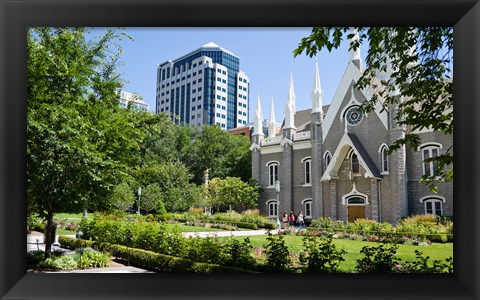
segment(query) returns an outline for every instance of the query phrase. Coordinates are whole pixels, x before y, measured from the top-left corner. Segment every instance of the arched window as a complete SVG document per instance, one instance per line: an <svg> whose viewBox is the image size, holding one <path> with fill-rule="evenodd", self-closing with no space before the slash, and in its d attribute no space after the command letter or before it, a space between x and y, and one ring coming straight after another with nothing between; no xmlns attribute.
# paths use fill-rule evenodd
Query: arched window
<svg viewBox="0 0 480 300"><path fill-rule="evenodd" d="M267 202L269 217L276 217L277 215L278 209L277 205L277 201L275 200L269 200Z"/></svg>
<svg viewBox="0 0 480 300"><path fill-rule="evenodd" d="M380 153L381 173L385 173L384 174L389 172L388 161L388 156L387 151L388 153L388 147L384 144L381 145L379 152Z"/></svg>
<svg viewBox="0 0 480 300"><path fill-rule="evenodd" d="M272 162L268 162L267 165L269 173L269 187L271 187L275 186L276 179L277 181L278 179L278 171L279 163L276 161L270 161Z"/></svg>
<svg viewBox="0 0 480 300"><path fill-rule="evenodd" d="M347 205L365 205L365 197L361 196L351 196L346 199L347 201Z"/></svg>
<svg viewBox="0 0 480 300"><path fill-rule="evenodd" d="M304 165L304 181L305 185L310 185L311 183L311 157L307 157L301 160Z"/></svg>
<svg viewBox="0 0 480 300"><path fill-rule="evenodd" d="M429 161L424 161L430 158L436 157L440 154L441 144L435 143L431 143L429 144L425 144L420 146L422 152L423 170L423 175L431 176L434 175L437 168L437 164L435 162Z"/></svg>
<svg viewBox="0 0 480 300"><path fill-rule="evenodd" d="M301 202L304 206L305 213L304 214L305 218L312 218L312 199L310 198L306 199L305 199Z"/></svg>
<svg viewBox="0 0 480 300"><path fill-rule="evenodd" d="M442 197L436 196L426 196L428 197L424 197L419 201L424 203L424 206L425 214L431 214L435 215L440 216L443 214L442 205L445 201L446 200Z"/></svg>
<svg viewBox="0 0 480 300"><path fill-rule="evenodd" d="M359 174L360 172L360 166L359 162L358 157L353 151L351 154L351 169L353 174Z"/></svg>
<svg viewBox="0 0 480 300"><path fill-rule="evenodd" d="M328 151L327 150L324 156L324 171L330 163L332 159L332 156L330 152Z"/></svg>

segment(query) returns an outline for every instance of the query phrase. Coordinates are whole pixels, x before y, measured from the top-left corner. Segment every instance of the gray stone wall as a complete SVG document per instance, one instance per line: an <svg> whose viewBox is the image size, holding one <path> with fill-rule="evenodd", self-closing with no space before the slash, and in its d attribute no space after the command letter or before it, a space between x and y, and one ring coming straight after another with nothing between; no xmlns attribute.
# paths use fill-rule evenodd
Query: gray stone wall
<svg viewBox="0 0 480 300"><path fill-rule="evenodd" d="M445 198L446 203L442 203L442 215L453 216L453 182L448 182L444 183L440 182L436 183L438 190L438 196L427 187L425 183L420 183L419 181L423 174L423 169L422 150L416 151L408 147L407 152L408 180L408 194L409 214L421 214L425 213L425 205L419 201L424 197L430 196L434 197L439 196ZM452 135L447 135L437 132L429 132L427 133L420 133L421 144L425 143L434 142L439 143L443 146L440 150L440 154L444 154L453 144L453 139Z"/></svg>

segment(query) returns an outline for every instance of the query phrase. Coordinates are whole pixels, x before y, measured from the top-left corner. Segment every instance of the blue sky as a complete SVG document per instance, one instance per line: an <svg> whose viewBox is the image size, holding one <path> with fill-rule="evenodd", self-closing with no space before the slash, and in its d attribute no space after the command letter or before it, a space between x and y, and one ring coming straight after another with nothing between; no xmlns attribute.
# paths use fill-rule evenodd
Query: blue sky
<svg viewBox="0 0 480 300"><path fill-rule="evenodd" d="M120 43L124 52L122 61L126 64L118 69L126 81L125 90L131 92L136 92L140 94L153 112L155 107L156 71L157 65L167 60L173 60L210 42L215 43L240 57L240 69L245 72L250 79L250 112L249 121L253 122L253 114L256 108L257 94L260 94L262 109L265 118L269 118L271 97L274 98L276 117L277 122L283 121L283 113L286 101L291 72L293 76L295 92L297 98L296 109L300 110L311 107L311 101L310 94L313 86L315 59L303 54L294 58L292 53L302 38L310 34L311 28L297 28L129 28L125 31L133 37L135 41L125 40ZM347 43L343 43L340 48L330 53L326 50L317 55L321 83L324 94L324 104L329 104L333 96L346 68L349 57ZM366 49L362 49L362 58L366 57Z"/></svg>

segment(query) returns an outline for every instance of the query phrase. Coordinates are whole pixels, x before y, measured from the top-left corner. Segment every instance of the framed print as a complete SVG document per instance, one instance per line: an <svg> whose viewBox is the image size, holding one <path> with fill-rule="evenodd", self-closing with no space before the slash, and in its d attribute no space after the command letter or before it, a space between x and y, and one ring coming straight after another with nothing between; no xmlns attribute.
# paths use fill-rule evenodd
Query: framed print
<svg viewBox="0 0 480 300"><path fill-rule="evenodd" d="M0 114L0 295L1 299L255 299L395 299L480 299L479 256L479 167L480 57L480 4L476 1L274 1L206 0L192 1L132 0L110 1L37 1L31 2L0 0L0 47ZM104 274L26 273L25 234L27 203L26 149L27 75L27 31L34 27L76 27L179 28L239 28L258 29L312 27L333 26L396 27L452 26L454 35L453 72L455 79L453 83L455 113L453 143L455 147L455 176L453 187L455 228L453 274L284 274L270 273L248 274L230 273L218 274L162 273L134 274ZM372 217L376 214L365 206L372 200L361 190L361 184L354 185L339 198L345 205L343 220ZM265 164L271 196L265 203L265 215L278 216L280 211L274 199L275 191L284 188L275 182L278 178L278 161L272 158ZM444 205L444 197L423 198L417 207L431 214L441 214L452 208ZM353 105L345 109L345 128L359 126L369 118ZM371 164L363 159L359 150L359 155L343 153L355 167L354 177ZM301 174L306 186L314 179L311 157L302 157L300 164L308 170ZM380 147L378 151L381 170L367 170L372 177L388 173L388 160L383 154L386 149ZM307 218L317 208L310 198L304 197L300 204ZM329 161L338 156L333 149L321 157ZM245 39L246 43L255 50L260 41ZM438 149L430 145L423 153L432 156ZM354 148L359 142L353 137L346 142ZM250 94L250 106L255 107L255 96ZM145 189L138 189L137 196L144 195ZM341 166L331 166L329 170L338 170Z"/></svg>

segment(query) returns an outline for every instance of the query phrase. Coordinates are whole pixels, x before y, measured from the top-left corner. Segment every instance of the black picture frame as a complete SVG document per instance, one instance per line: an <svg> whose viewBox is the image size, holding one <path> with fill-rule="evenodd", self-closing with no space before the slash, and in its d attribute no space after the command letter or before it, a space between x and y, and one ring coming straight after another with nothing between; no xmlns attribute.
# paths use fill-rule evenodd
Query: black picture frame
<svg viewBox="0 0 480 300"><path fill-rule="evenodd" d="M30 1L0 0L0 77L0 171L0 299L9 299L248 299L452 299L479 299L479 227L479 156L480 44L480 4L476 1L429 0L425 1L384 1L372 0L349 1L239 0L157 1L153 0L87 1L44 0ZM311 275L264 274L254 275L226 274L222 275L154 274L26 274L25 241L26 205L26 33L28 26L71 26L184 27L197 26L212 27L335 26L454 26L454 72L455 118L454 143L455 147L454 214L455 222L454 275L438 274L419 275L379 274L370 276L357 274ZM254 48L256 41L248 41Z"/></svg>

